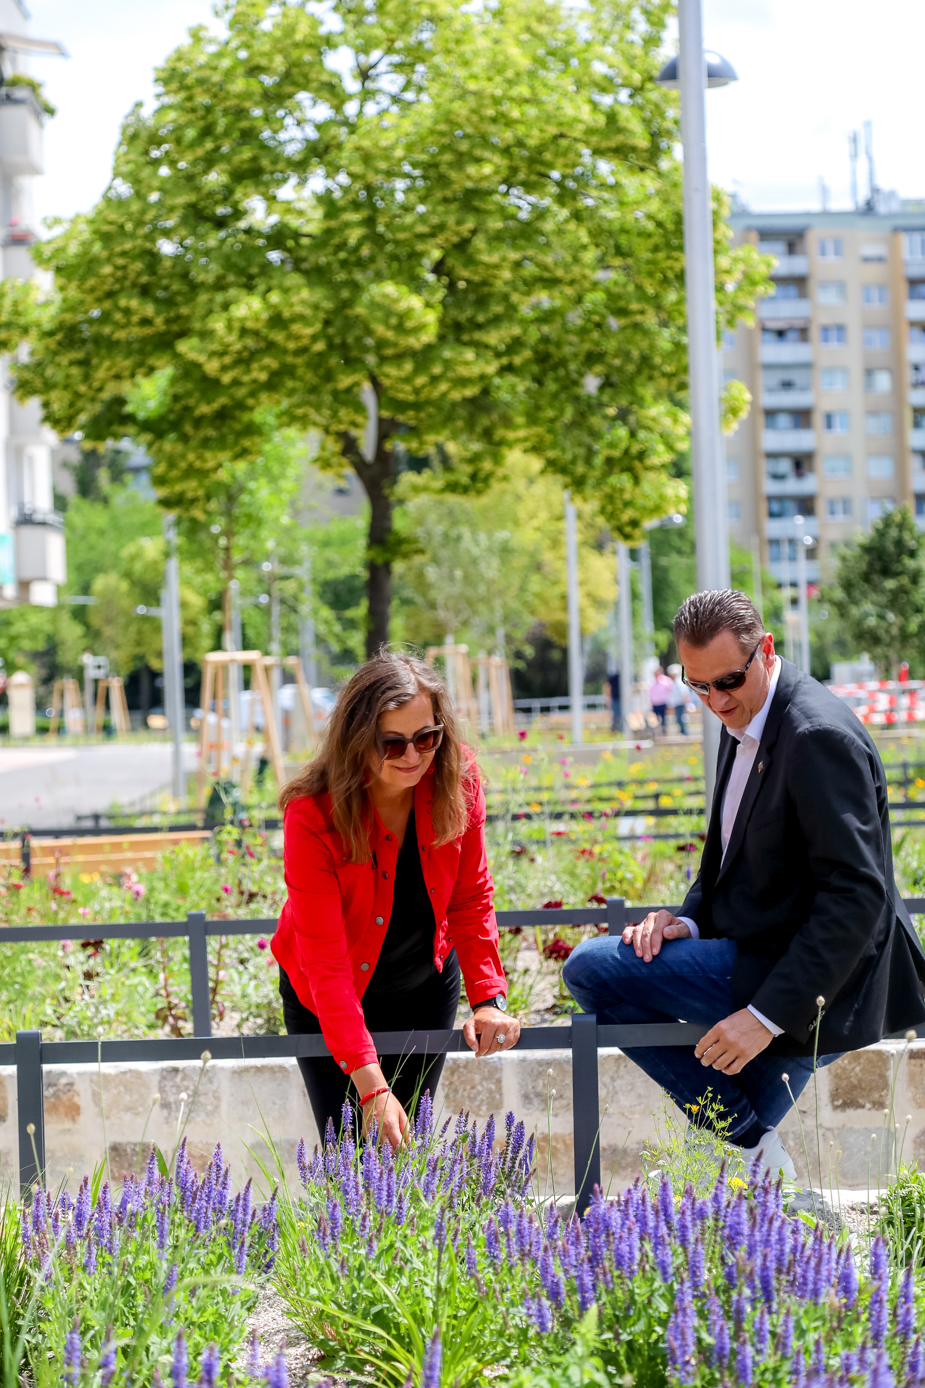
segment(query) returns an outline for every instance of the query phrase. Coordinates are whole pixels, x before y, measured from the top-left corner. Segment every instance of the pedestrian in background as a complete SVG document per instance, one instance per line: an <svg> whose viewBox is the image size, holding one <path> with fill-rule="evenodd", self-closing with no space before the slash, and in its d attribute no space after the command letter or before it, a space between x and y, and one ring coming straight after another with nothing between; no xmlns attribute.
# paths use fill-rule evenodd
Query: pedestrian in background
<svg viewBox="0 0 925 1388"><path fill-rule="evenodd" d="M621 676L619 670L607 674L606 681L609 692L611 716L611 731L622 731Z"/></svg>
<svg viewBox="0 0 925 1388"><path fill-rule="evenodd" d="M682 666L676 663L668 666L667 673L672 682L673 691L670 703L674 711L678 726L679 733L683 736L687 737L686 714L688 710L693 705L689 704L690 695L682 679Z"/></svg>
<svg viewBox="0 0 925 1388"><path fill-rule="evenodd" d="M667 732L667 710L673 699L673 683L668 677L660 665L656 670L651 684L649 688L649 698L651 706L659 721L660 730L663 734Z"/></svg>

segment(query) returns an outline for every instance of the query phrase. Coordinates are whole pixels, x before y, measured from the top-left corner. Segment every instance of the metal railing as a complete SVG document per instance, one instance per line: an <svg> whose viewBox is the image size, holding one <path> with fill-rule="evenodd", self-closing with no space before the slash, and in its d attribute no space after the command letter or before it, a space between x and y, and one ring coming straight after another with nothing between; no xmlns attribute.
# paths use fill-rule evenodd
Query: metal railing
<svg viewBox="0 0 925 1388"><path fill-rule="evenodd" d="M207 1047L213 1059L269 1059L328 1056L324 1039L318 1035L212 1037L207 941L209 937L273 933L277 919L209 920L203 911L189 912L184 922L81 923L87 938L102 939L187 938L194 1035L190 1038L45 1041L40 1030L17 1031L15 1043L0 1043L0 1065L16 1066L20 1187L24 1195L46 1172L43 1070L48 1065L199 1060ZM595 1014L574 1014L568 1026L523 1027L515 1049L522 1051L562 1050L571 1052L575 1192L579 1210L584 1209L601 1177L598 1049L695 1045L709 1028L686 1022L650 1024L598 1024ZM498 911L498 929L594 925L605 926L609 936L619 936L627 924L660 907L653 905L628 905L624 898L611 897L603 907ZM380 1055L402 1055L417 1050L430 1054L466 1051L461 1029L452 1030L376 1032L371 1035ZM32 943L74 938L75 924L2 928L0 941ZM925 914L925 896L904 899L910 914Z"/></svg>

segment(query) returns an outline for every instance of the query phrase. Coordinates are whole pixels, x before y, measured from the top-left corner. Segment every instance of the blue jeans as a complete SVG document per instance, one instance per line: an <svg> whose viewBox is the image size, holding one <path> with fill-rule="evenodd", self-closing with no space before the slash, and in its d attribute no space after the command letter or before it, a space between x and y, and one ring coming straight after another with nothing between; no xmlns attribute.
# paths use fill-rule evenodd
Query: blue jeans
<svg viewBox="0 0 925 1388"><path fill-rule="evenodd" d="M659 954L646 963L618 938L604 937L580 943L565 963L562 978L584 1012L595 1013L600 1024L656 1023L682 1020L711 1026L738 1009L732 998L731 981L738 945L727 939L665 941ZM702 1065L691 1047L628 1048L626 1054L670 1095L673 1101L689 1116L691 1106L702 1104L707 1090L732 1142L758 1121L765 1131L778 1125L804 1088L813 1074L813 1058L760 1053L735 1077ZM838 1055L819 1056L819 1067L832 1063ZM781 1073L789 1075L789 1092Z"/></svg>

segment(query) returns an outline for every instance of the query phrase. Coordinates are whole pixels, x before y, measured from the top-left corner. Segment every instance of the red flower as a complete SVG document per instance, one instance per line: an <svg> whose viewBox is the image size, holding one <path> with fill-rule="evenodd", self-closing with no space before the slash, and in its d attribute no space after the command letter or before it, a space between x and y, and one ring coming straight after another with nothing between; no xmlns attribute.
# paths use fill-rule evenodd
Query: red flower
<svg viewBox="0 0 925 1388"><path fill-rule="evenodd" d="M564 961L569 957L574 947L566 942L558 936L557 936L543 946L543 957L549 960Z"/></svg>
<svg viewBox="0 0 925 1388"><path fill-rule="evenodd" d="M587 898L589 904L596 904L602 906L606 906L606 898L599 893L594 893Z"/></svg>
<svg viewBox="0 0 925 1388"><path fill-rule="evenodd" d="M54 896L69 898L73 895L71 891L56 886L52 888Z"/></svg>
<svg viewBox="0 0 925 1388"><path fill-rule="evenodd" d="M257 940L257 946L259 950L265 950L269 947L269 943L267 939L262 937Z"/></svg>
<svg viewBox="0 0 925 1388"><path fill-rule="evenodd" d="M522 729L518 731L518 737L519 741L525 741L528 734L526 729Z"/></svg>
<svg viewBox="0 0 925 1388"><path fill-rule="evenodd" d="M559 900L549 900L543 903L542 909L563 909L563 902L560 898Z"/></svg>
<svg viewBox="0 0 925 1388"><path fill-rule="evenodd" d="M22 890L25 884L21 882L15 882L15 881L8 884L12 889L18 890Z"/></svg>

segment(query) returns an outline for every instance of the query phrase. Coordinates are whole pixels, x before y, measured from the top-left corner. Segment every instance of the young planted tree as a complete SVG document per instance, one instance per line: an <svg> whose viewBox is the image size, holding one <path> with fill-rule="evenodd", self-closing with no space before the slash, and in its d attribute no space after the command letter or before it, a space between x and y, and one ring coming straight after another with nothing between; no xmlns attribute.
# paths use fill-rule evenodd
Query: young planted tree
<svg viewBox="0 0 925 1388"><path fill-rule="evenodd" d="M865 651L884 673L895 679L900 661L920 656L925 648L925 538L907 504L879 516L868 534L860 536L856 542L841 551L835 584L827 595L859 653Z"/></svg>
<svg viewBox="0 0 925 1388"><path fill-rule="evenodd" d="M32 353L17 369L20 393L40 395L49 424L100 442L130 433L144 441L156 461L153 477L163 504L182 513L200 513L216 471L259 456L268 411L278 425L319 431L321 464L355 469L369 497L368 649L387 638L393 561L397 553L393 491L399 455L441 451L462 488L483 486L511 443L531 449L577 493L592 499L615 532L632 537L643 521L681 505L682 495L666 466L684 438L685 357L681 204L675 99L654 85L668 5L664 0L607 0L579 12L559 0L502 0L480 8L455 0L335 0L321 12L305 0L227 0L222 34L197 27L163 66L155 110L135 109L124 126L109 189L95 210L63 227L35 253L57 286L43 305L23 306L27 291L5 289L7 338L28 326ZM763 263L751 246L732 251L716 217L721 318L744 315L765 279ZM154 374L164 372L156 421L137 405Z"/></svg>

